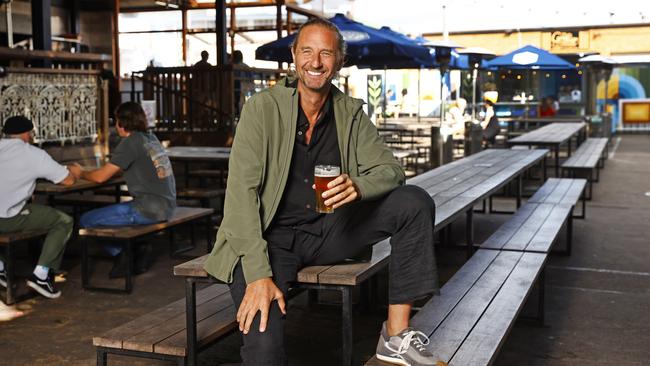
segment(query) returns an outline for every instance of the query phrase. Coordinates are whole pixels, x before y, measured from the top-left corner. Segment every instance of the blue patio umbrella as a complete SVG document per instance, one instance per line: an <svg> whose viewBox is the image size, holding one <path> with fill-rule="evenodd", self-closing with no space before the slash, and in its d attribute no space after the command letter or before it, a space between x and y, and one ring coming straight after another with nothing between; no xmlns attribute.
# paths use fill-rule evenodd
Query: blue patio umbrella
<svg viewBox="0 0 650 366"><path fill-rule="evenodd" d="M352 20L340 14L328 19L339 28L347 45L346 66L358 65L362 67L387 68L397 67L402 69L404 65L423 65L428 63L431 57L428 49L407 37L395 32L373 28ZM290 46L295 37L295 33L259 47L256 51L256 59L281 62L292 62Z"/></svg>
<svg viewBox="0 0 650 366"><path fill-rule="evenodd" d="M495 58L487 62L488 67L493 67L507 69L533 69L556 70L561 70L574 69L575 66L562 58L542 49L528 45L504 55Z"/></svg>

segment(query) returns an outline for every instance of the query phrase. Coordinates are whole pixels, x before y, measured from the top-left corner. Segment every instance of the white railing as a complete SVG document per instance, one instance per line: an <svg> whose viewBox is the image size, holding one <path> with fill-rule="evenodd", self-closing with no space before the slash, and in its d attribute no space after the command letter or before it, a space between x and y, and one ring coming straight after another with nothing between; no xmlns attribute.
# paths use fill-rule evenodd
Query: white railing
<svg viewBox="0 0 650 366"><path fill-rule="evenodd" d="M22 115L32 120L35 126L34 142L40 144L47 142L73 143L88 140L94 141L97 137L103 98L102 82L98 70L43 69L25 68L8 68L6 77L0 78L0 127L6 118L17 115Z"/></svg>

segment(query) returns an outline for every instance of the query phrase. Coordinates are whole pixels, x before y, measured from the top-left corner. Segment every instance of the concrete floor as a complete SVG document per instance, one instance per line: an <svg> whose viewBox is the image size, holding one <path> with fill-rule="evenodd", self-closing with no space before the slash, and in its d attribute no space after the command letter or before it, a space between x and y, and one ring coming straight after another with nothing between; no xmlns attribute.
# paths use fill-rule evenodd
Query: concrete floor
<svg viewBox="0 0 650 366"><path fill-rule="evenodd" d="M515 324L496 361L495 365L650 365L650 226L650 135L625 135L613 140L614 144L599 183L594 186L594 199L588 203L586 220L576 220L574 226L574 246L572 257L552 256L547 266L546 321L543 327L521 320ZM36 297L19 305L31 312L25 317L0 324L0 365L92 365L95 359L92 337L184 296L183 281L171 275L171 267L183 261L169 259L164 237L160 237L155 265L149 272L136 278L134 292L129 296L87 292L81 290L78 244L70 243L64 266L68 272L67 281L61 285L63 296L55 301ZM340 357L340 325L339 308L331 305L307 305L306 296L301 295L290 302L287 333L291 365L338 365ZM383 313L356 312L354 364L361 364L373 354ZM200 365L238 364L239 335L234 333L200 354ZM442 247L437 249L441 280L446 281L464 262L464 251ZM507 220L508 215L475 215L476 241L482 241ZM171 363L110 356L110 365L166 365ZM455 238L462 241L463 223L459 222L453 228ZM108 272L107 264L97 269L98 280ZM334 294L323 294L325 301L336 301ZM529 312L534 311L535 300L531 298ZM30 270L28 265L23 265L24 273Z"/></svg>

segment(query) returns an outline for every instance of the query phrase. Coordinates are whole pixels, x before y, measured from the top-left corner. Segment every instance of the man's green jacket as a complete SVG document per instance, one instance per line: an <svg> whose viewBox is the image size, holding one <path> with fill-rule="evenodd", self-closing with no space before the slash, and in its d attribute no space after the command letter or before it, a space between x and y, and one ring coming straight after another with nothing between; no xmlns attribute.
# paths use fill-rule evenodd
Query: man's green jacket
<svg viewBox="0 0 650 366"><path fill-rule="evenodd" d="M284 78L272 88L259 92L246 102L242 110L229 160L229 170L223 220L216 237L216 243L204 266L207 272L221 281L232 283L234 267L240 259L247 284L265 277L274 277L268 258L267 244L263 237L264 230L269 227L279 205L288 178L296 131L299 100L297 89L289 86L292 80ZM363 101L348 96L332 86L332 99L341 159L341 171L348 174L356 185L363 200L371 200L382 196L403 183L405 179L404 172L388 147L384 145L375 127L362 109Z"/></svg>

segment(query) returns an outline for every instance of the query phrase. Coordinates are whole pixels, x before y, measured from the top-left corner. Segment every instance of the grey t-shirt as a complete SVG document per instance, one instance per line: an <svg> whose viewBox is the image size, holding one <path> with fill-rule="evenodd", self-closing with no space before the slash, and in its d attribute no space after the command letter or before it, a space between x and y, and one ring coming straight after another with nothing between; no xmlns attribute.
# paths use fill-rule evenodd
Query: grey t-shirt
<svg viewBox="0 0 650 366"><path fill-rule="evenodd" d="M176 192L175 181L170 161L164 149L157 138L153 133L133 132L127 137L122 139L114 151L111 162L124 170L124 176L130 193L134 198L135 209L144 216L153 220L161 221L168 220L171 216L176 205Z"/></svg>

